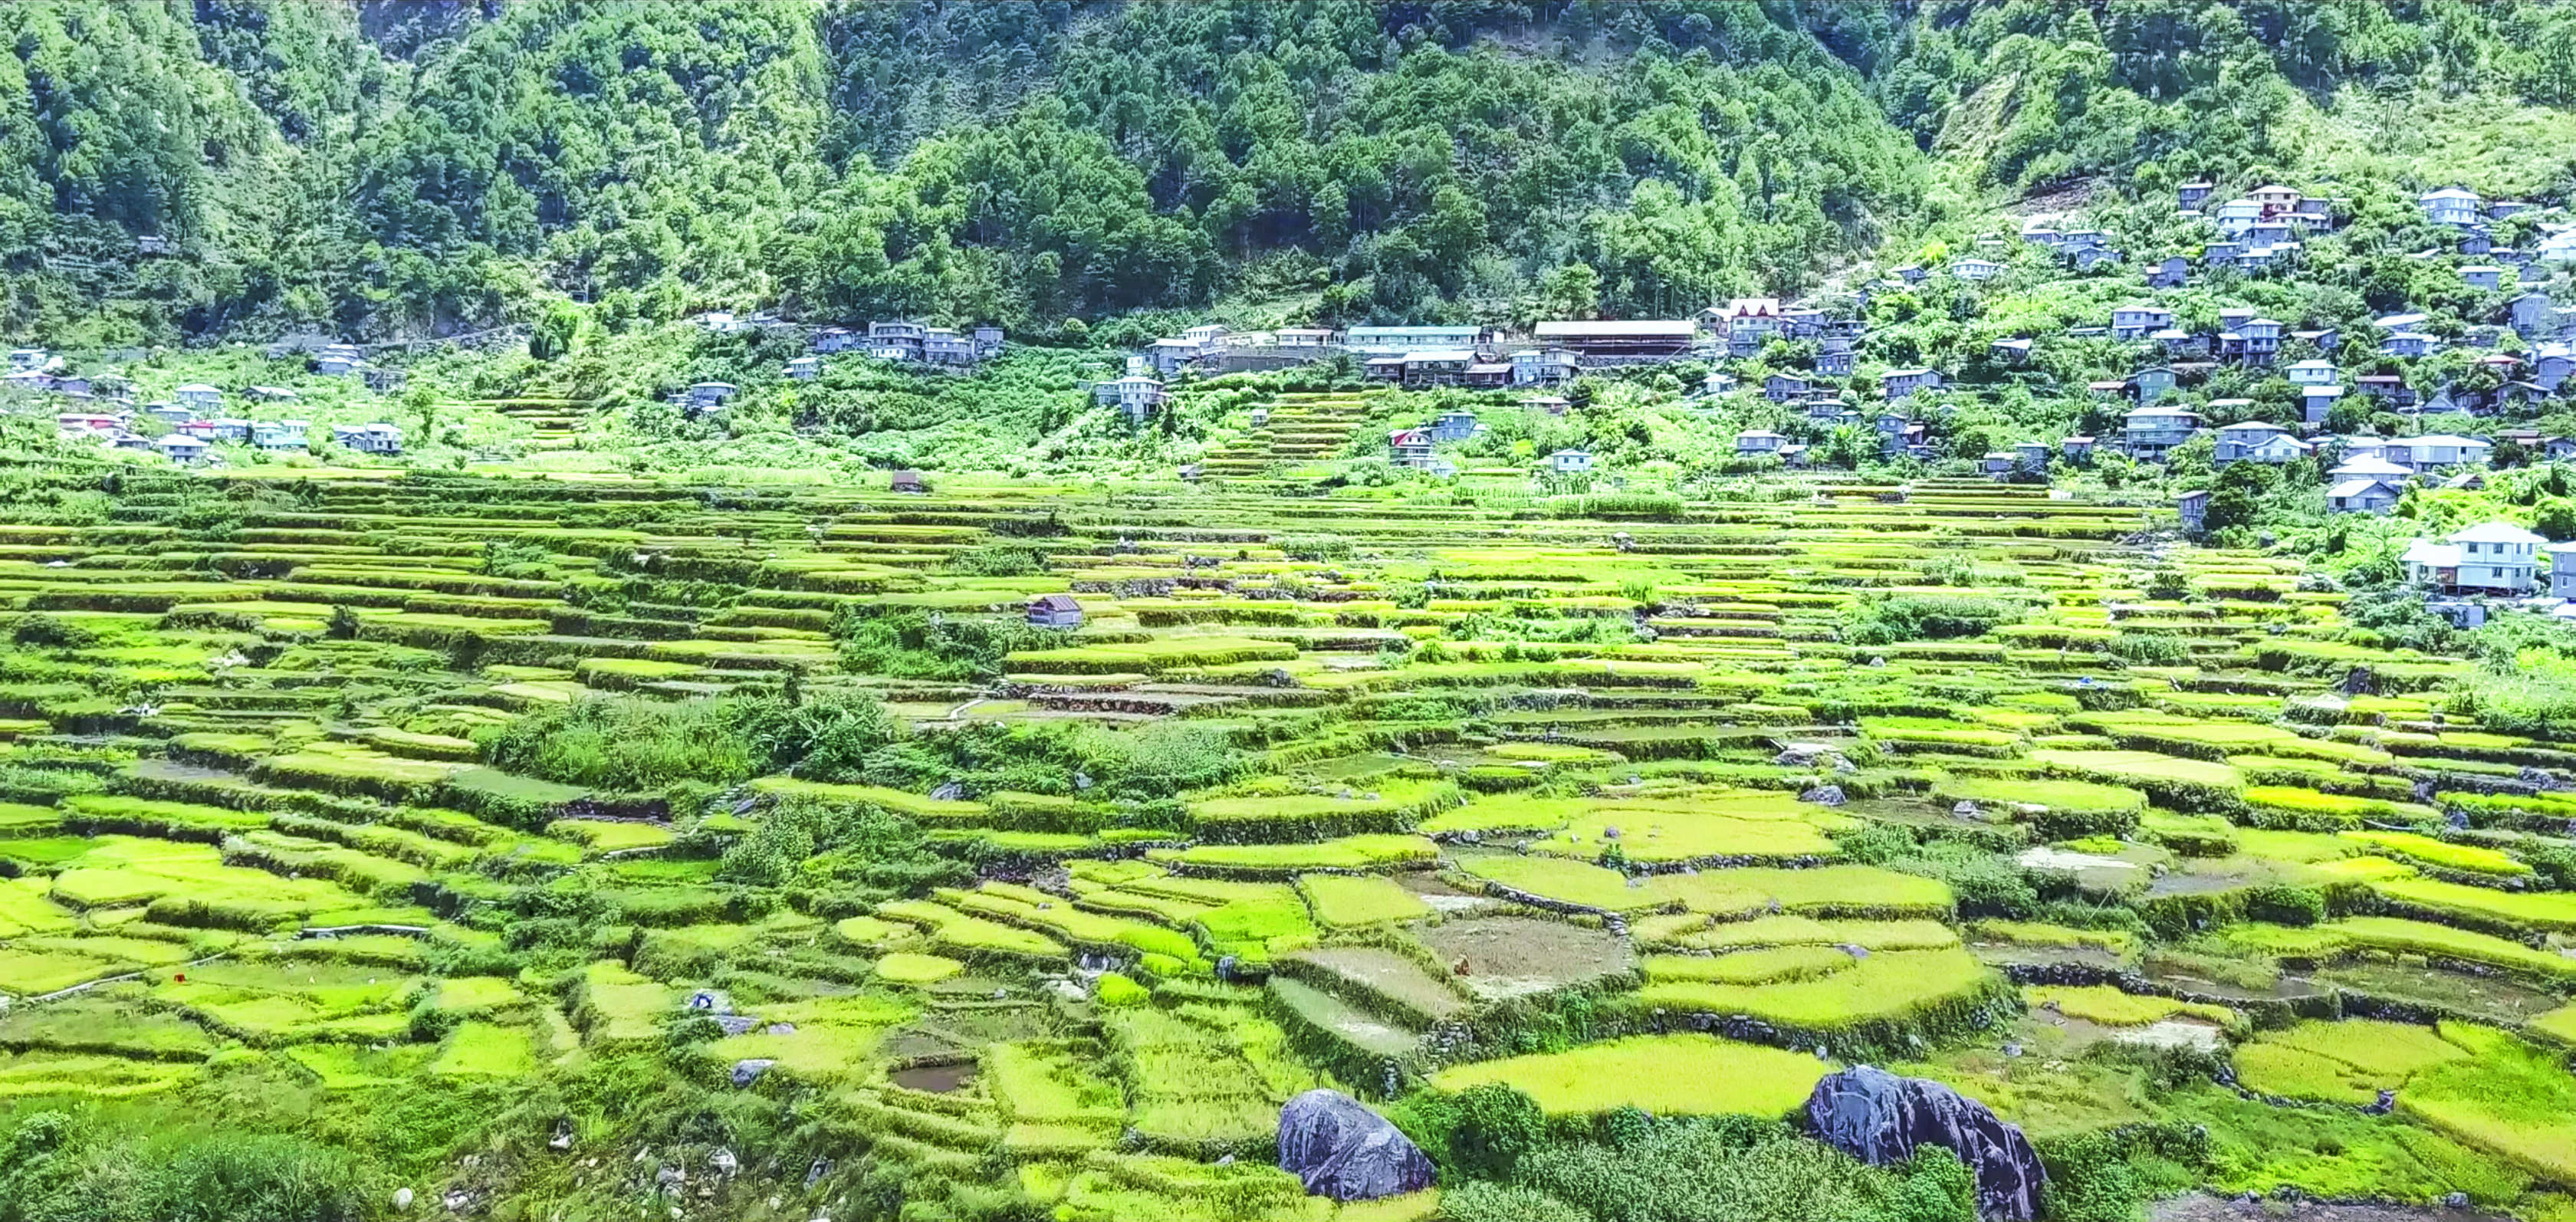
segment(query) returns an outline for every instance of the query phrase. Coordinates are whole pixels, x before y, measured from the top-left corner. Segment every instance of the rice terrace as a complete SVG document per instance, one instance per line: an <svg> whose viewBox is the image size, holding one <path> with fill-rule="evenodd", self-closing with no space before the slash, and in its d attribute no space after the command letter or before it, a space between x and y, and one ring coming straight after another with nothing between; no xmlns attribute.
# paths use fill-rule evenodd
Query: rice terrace
<svg viewBox="0 0 2576 1222"><path fill-rule="evenodd" d="M2260 1218L2576 1222L2576 85L2576 10L2548 3L1363 3L1358 0L29 3L0 9L0 711L0 1222L2184 1222Z"/></svg>

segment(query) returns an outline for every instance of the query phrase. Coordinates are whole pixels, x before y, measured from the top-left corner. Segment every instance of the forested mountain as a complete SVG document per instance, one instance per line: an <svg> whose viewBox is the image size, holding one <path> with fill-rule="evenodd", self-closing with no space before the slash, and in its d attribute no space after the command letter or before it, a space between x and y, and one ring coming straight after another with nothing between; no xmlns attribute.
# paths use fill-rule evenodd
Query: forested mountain
<svg viewBox="0 0 2576 1222"><path fill-rule="evenodd" d="M2347 148L2385 157L2387 142L2335 126L2400 98L2439 103L2469 137L2576 101L2576 18L2556 6L2405 0L1845 3L1216 0L1206 3L880 0L332 5L280 0L89 4L41 0L0 11L0 274L11 331L60 343L127 343L208 332L447 333L529 316L557 296L588 304L606 326L714 307L775 306L816 318L912 314L995 321L1038 334L1136 308L1235 306L1332 320L1678 313L1727 294L1792 290L1945 214L2090 176L2139 187ZM2484 149L2566 177L2566 151L2447 138L2435 162ZM171 254L141 253L143 235L168 238Z"/></svg>

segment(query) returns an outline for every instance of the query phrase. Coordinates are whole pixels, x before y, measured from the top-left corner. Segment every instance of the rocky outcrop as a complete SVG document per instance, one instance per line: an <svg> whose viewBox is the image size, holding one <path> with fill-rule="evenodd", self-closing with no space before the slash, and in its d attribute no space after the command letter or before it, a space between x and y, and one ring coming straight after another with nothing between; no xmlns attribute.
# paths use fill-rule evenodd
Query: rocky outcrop
<svg viewBox="0 0 2576 1222"><path fill-rule="evenodd" d="M1372 1199L1422 1190L1432 1184L1436 1170L1428 1157L1390 1122L1350 1096L1319 1088L1292 1098L1282 1109L1278 1132L1279 1168L1298 1176L1308 1193L1343 1201Z"/></svg>
<svg viewBox="0 0 2576 1222"><path fill-rule="evenodd" d="M1931 1080L1901 1077L1865 1064L1824 1077L1813 1090L1806 1106L1807 1119L1821 1139L1875 1166L1907 1160L1919 1146L1935 1145L1950 1149L1975 1174L1979 1214L1989 1222L2027 1222L2036 1216L2046 1172L2019 1127L2003 1122L1987 1107Z"/></svg>

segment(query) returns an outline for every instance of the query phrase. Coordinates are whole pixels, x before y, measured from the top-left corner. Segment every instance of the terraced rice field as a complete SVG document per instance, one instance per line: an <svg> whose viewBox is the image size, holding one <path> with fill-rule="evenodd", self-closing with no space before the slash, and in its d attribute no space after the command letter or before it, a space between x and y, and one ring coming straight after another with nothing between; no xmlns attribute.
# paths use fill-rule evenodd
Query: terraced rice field
<svg viewBox="0 0 2576 1222"><path fill-rule="evenodd" d="M1321 1082L1385 1103L1502 1082L1561 1118L1646 1110L1780 1117L1835 1065L1870 1060L1949 1081L2048 1139L2156 1119L2208 1126L2230 1190L2307 1173L2259 1157L2261 1108L2395 1103L2366 1121L2513 1171L2510 1196L2576 1180L2562 1119L2534 1121L2571 1087L2569 805L2551 793L2576 753L2432 716L2458 662L2357 649L2331 595L2274 558L2135 546L2145 512L1989 483L1816 484L1803 499L1694 503L1681 521L1614 522L1233 488L764 491L421 476L224 492L214 518L198 485L129 481L100 521L0 529L0 598L13 618L0 697L0 1104L184 1094L251 1062L330 1095L553 1079L593 1058L687 1042L706 1080L801 1102L927 1194L1013 1192L1061 1217L1336 1216L1267 1165L1279 1103ZM493 766L491 735L534 711L594 700L703 701L782 691L871 695L920 742L1071 726L1145 745L1178 726L1230 751L1230 774L1133 801L1069 767L1029 766L990 786L776 775L728 786L565 784ZM965 871L858 906L718 871L738 842L810 803L904 819ZM844 644L884 616L1015 624L1028 597L1069 593L1084 621L998 658L996 680L891 677ZM1849 626L1880 599L1953 597L1926 569L1969 558L2020 618L1972 635L1857 645ZM1268 449L1210 460L1210 473L1249 474L1337 449L1350 405L1319 399L1274 408ZM965 562L997 543L1036 551L1037 570L993 577ZM2126 665L2109 643L2140 634L2174 639L2176 664ZM574 922L578 954L532 952L539 921ZM2140 1085L2174 1048L2206 1054L2160 1092ZM1430 1217L1430 1193L1340 1217Z"/></svg>

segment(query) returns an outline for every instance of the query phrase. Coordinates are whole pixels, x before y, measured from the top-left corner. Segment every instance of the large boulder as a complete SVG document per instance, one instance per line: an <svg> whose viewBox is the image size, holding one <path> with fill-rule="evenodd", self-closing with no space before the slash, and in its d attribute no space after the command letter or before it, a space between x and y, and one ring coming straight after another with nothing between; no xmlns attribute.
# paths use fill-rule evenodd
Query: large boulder
<svg viewBox="0 0 2576 1222"><path fill-rule="evenodd" d="M2045 1172L2020 1128L2002 1121L1987 1107L1931 1080L1902 1077L1865 1064L1824 1077L1813 1090L1806 1106L1808 1120L1821 1139L1870 1164L1883 1165L1907 1160L1923 1144L1950 1149L1975 1175L1979 1215L1990 1222L2026 1222L2036 1216Z"/></svg>
<svg viewBox="0 0 2576 1222"><path fill-rule="evenodd" d="M1436 1171L1430 1159L1394 1125L1347 1094L1318 1088L1294 1097L1282 1109L1278 1130L1279 1168L1298 1176L1309 1194L1326 1196L1339 1201L1366 1200L1418 1191L1432 1184Z"/></svg>

